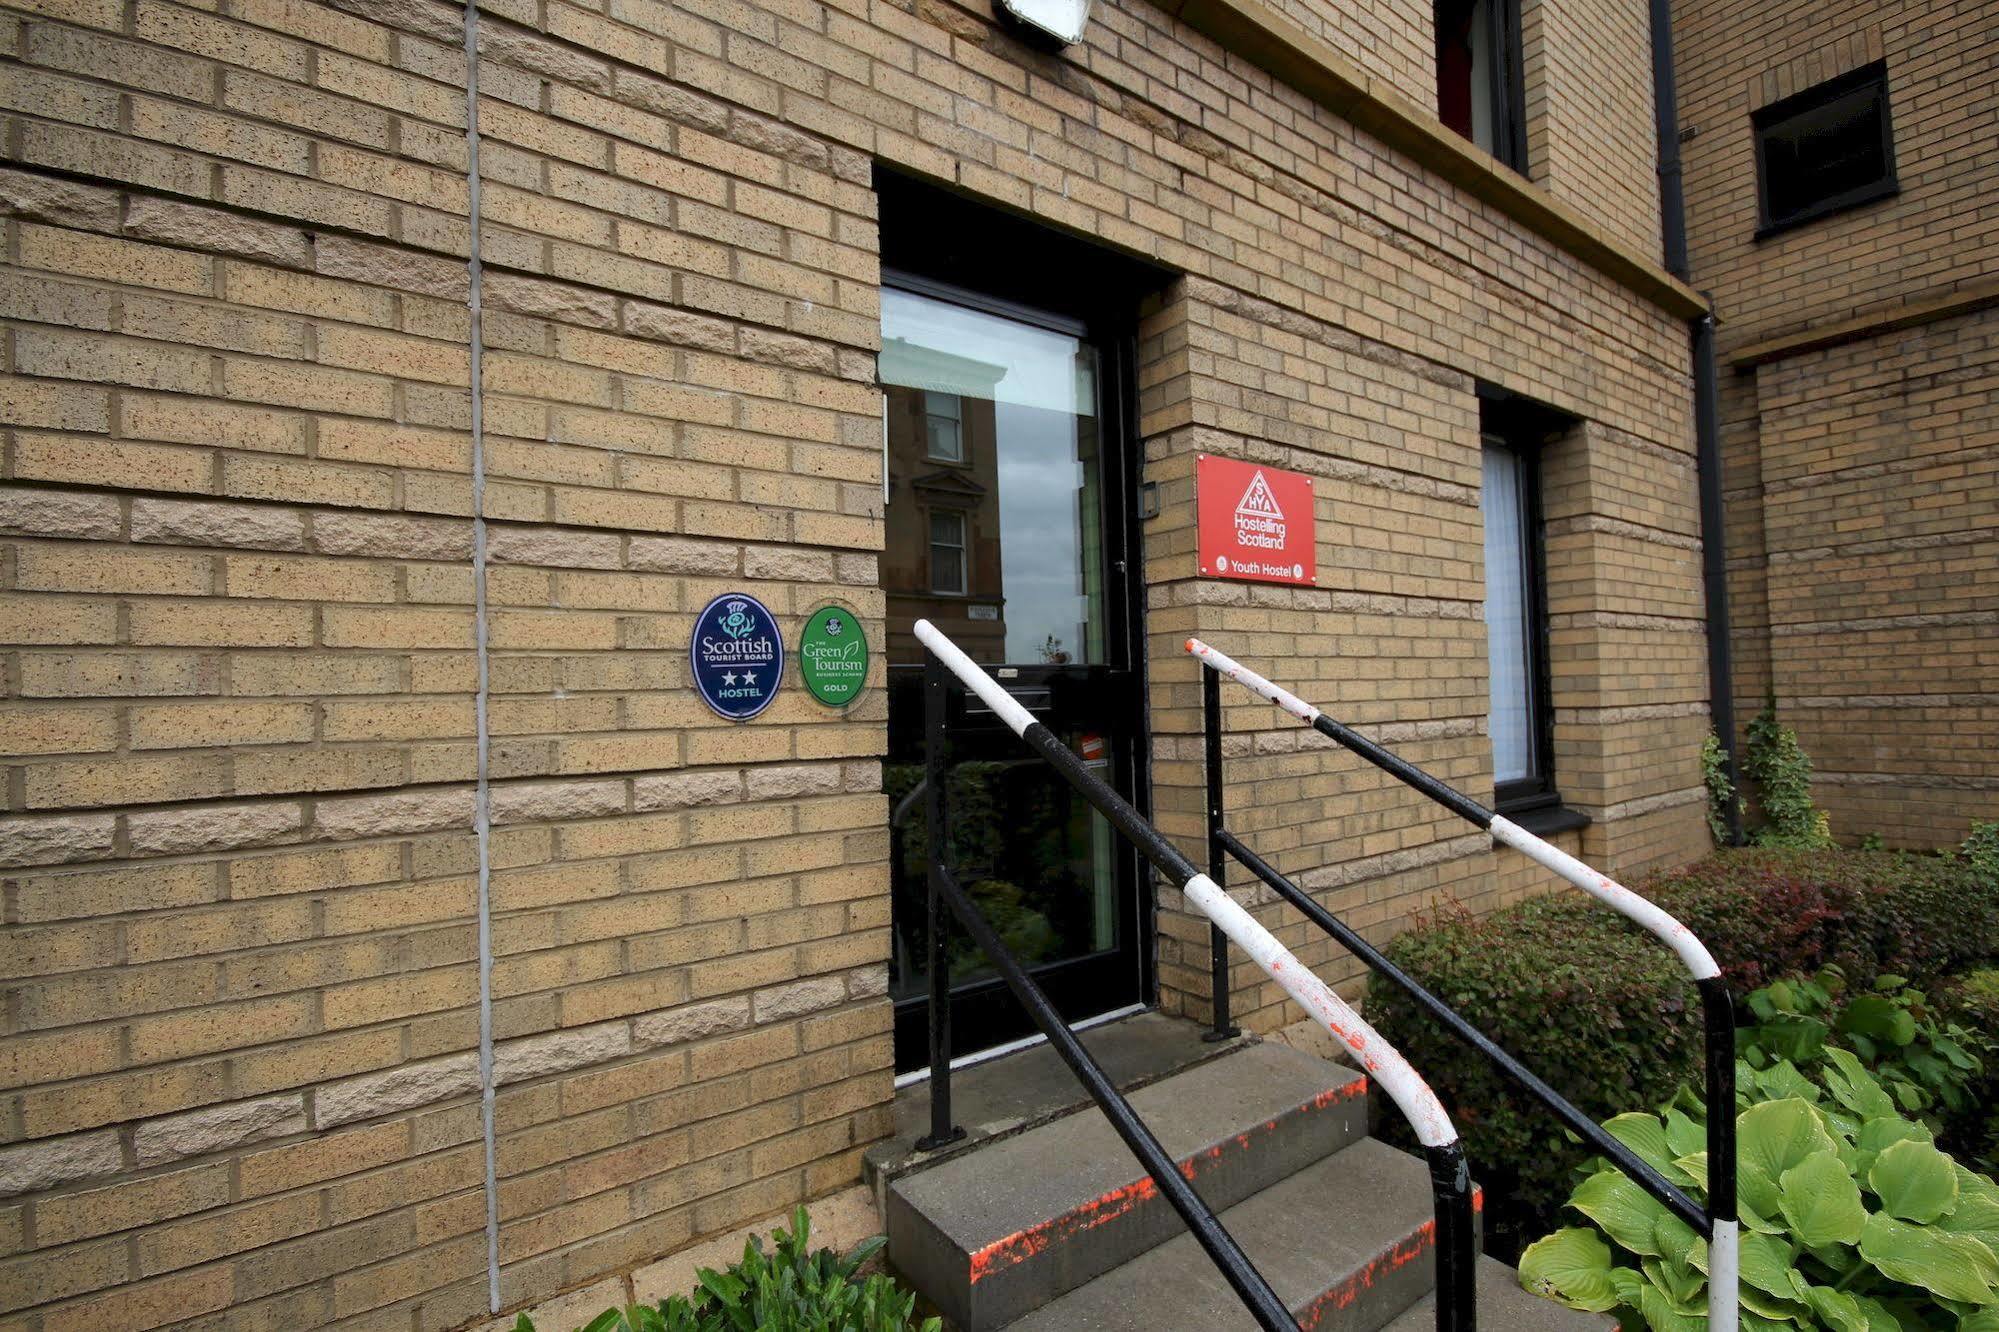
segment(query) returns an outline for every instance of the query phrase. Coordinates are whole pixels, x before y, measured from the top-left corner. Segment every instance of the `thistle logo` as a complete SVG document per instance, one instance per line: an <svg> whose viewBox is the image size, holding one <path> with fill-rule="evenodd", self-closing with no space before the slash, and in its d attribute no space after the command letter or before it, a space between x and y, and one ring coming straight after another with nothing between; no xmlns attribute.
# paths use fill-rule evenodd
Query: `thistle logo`
<svg viewBox="0 0 1999 1332"><path fill-rule="evenodd" d="M784 653L770 611L754 598L744 594L725 594L710 601L697 618L689 647L693 683L705 702L720 715L731 720L746 720L760 713L773 700L783 678Z"/></svg>
<svg viewBox="0 0 1999 1332"><path fill-rule="evenodd" d="M755 630L756 618L747 611L747 603L740 599L729 599L724 606L726 613L719 623L718 628L732 639L742 639Z"/></svg>
<svg viewBox="0 0 1999 1332"><path fill-rule="evenodd" d="M1282 550L1286 543L1286 528L1285 517L1263 472L1259 468L1234 509L1236 541L1243 547Z"/></svg>

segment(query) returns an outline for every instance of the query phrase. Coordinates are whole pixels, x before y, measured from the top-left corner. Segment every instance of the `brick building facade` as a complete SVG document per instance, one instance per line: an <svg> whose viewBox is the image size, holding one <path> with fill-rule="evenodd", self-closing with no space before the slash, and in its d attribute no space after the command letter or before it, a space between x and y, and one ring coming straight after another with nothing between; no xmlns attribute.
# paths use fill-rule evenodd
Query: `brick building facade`
<svg viewBox="0 0 1999 1332"><path fill-rule="evenodd" d="M1712 291L1719 319L1731 603L1741 717L1772 698L1815 762L1814 793L1843 841L1880 833L1892 844L1925 848L1958 842L1971 822L1999 815L1999 538L1993 523L1999 508L1999 221L1987 203L1999 181L1999 39L1989 6L1974 3L1742 5L1725 0L1684 0L1674 7L1694 284ZM1756 122L1870 74L1886 83L1887 180L1849 207L1774 225L1759 187Z"/></svg>
<svg viewBox="0 0 1999 1332"><path fill-rule="evenodd" d="M753 723L721 722L688 686L694 614L725 591L759 597L791 638L808 610L836 601L887 644L882 349L883 289L928 190L1141 274L1104 349L1129 371L1113 454L1131 475L1133 728L1124 777L1190 848L1202 828L1199 691L1179 642L1206 636L1478 794L1493 790L1481 440L1499 418L1530 422L1546 629L1545 774L1571 849L1626 875L1704 851L1697 747L1708 726L1687 325L1701 301L1662 270L1647 26L1630 4L1526 5L1519 24L1524 178L1437 120L1431 7L1229 0L1100 3L1080 45L1044 51L975 1L497 0L468 13L437 0L9 0L0 15L5 97L4 564L4 1074L0 1119L0 1326L448 1328L556 1292L853 1181L894 1096L890 671L837 712L793 684ZM1481 910L1540 887L1536 876L1388 780L1247 703L1229 709L1233 823L1264 853L1377 938L1445 894ZM1316 482L1317 587L1271 587L1197 576L1192 477L1203 452L1304 472ZM1207 1006L1206 928L1166 898L1130 940L1138 1001L1196 1014ZM1352 962L1243 882L1242 897L1308 962L1353 982ZM1258 1030L1291 1018L1276 987L1238 968L1235 1013ZM1039 249L993 254L987 284L1016 287Z"/></svg>

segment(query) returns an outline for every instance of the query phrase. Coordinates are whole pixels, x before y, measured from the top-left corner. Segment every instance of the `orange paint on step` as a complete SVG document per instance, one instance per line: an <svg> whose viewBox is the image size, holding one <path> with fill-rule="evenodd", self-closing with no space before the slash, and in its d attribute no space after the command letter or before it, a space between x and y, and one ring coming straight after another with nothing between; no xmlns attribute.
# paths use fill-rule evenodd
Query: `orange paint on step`
<svg viewBox="0 0 1999 1332"><path fill-rule="evenodd" d="M1154 1179L1149 1175L1109 1191L1059 1216L996 1240L969 1254L969 1280L972 1284L1027 1261L1057 1244L1105 1225L1149 1202L1160 1194ZM1231 1147L1247 1152L1253 1143L1249 1134L1244 1133L1205 1149L1178 1163L1179 1173L1190 1182L1214 1169ZM1365 1097L1368 1079L1361 1077L1337 1087L1324 1089L1293 1112L1307 1115L1345 1101ZM1264 1131L1274 1131L1278 1122L1274 1119L1265 1122Z"/></svg>

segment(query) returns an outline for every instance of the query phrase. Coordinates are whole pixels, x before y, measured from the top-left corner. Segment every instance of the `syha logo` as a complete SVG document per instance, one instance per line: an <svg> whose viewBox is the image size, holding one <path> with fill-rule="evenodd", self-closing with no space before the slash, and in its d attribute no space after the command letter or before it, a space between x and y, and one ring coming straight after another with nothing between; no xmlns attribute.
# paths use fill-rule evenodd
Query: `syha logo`
<svg viewBox="0 0 1999 1332"><path fill-rule="evenodd" d="M1258 469L1235 508L1234 523L1236 541L1243 547L1266 549L1282 549L1285 545L1287 528L1284 515L1262 471Z"/></svg>

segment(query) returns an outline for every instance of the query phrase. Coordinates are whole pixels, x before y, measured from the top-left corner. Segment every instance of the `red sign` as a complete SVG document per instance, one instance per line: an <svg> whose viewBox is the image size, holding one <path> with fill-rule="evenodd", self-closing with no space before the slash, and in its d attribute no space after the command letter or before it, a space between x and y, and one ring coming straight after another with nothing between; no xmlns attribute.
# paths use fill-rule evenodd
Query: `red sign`
<svg viewBox="0 0 1999 1332"><path fill-rule="evenodd" d="M1312 479L1304 474L1204 454L1197 457L1198 572L1203 576L1303 585L1316 584L1316 541Z"/></svg>

